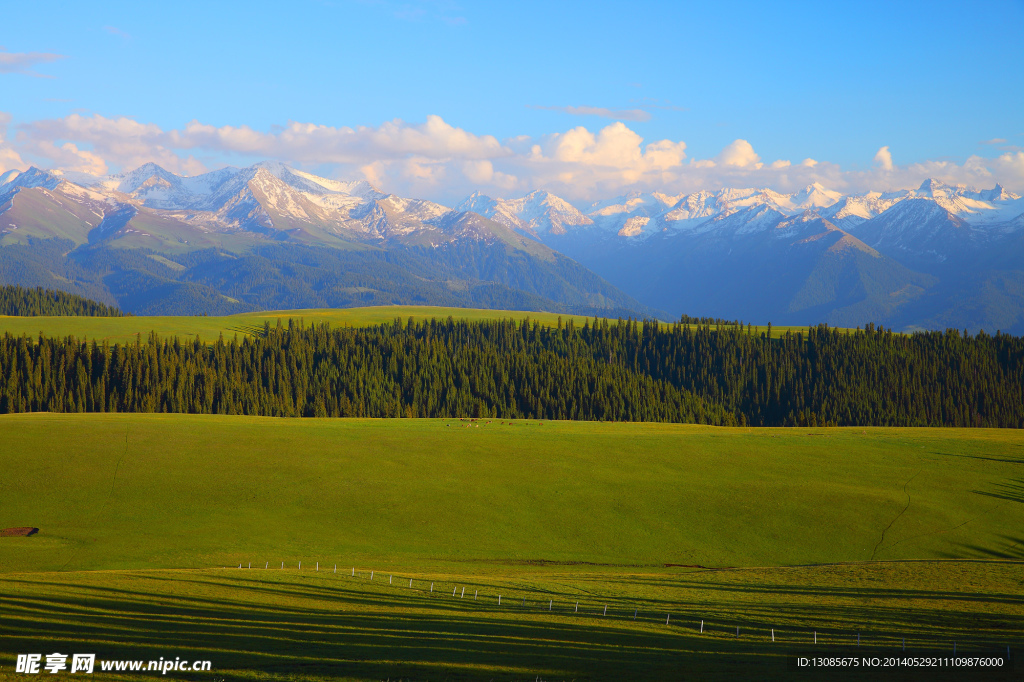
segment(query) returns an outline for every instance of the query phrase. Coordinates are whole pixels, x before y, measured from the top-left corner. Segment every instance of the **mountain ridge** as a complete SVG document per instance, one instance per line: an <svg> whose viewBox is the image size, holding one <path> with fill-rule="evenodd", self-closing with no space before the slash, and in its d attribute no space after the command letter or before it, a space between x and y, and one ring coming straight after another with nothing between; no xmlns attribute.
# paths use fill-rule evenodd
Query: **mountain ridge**
<svg viewBox="0 0 1024 682"><path fill-rule="evenodd" d="M261 162L245 168L228 167L191 177L178 176L153 163L105 178L37 169L3 175L0 185L0 247L44 239L68 239L78 248L137 249L185 263L191 253L212 249L221 258L240 258L272 246L324 248L353 252L404 250L422 259L433 252L436 270L459 279L514 283L546 287L566 298L543 305L609 304L621 311L664 310L670 315L687 314L804 324L840 320L850 324L882 323L910 329L942 319L976 328L1007 320L1014 329L1024 325L1024 295L1014 284L1024 264L1024 200L999 185L982 190L927 179L914 189L844 194L815 183L790 193L755 187L706 190L682 194L633 192L579 207L543 189L510 200L474 193L453 207L385 193L364 180L348 182L327 179L275 162ZM544 263L571 279L581 277L572 260L598 276L574 293L547 277L524 276ZM623 292L614 304L602 293L608 285ZM978 294L958 289L957 283L995 293ZM968 299L973 313L958 314ZM463 254L463 263L452 260L451 253ZM493 264L481 270L480 258Z"/></svg>

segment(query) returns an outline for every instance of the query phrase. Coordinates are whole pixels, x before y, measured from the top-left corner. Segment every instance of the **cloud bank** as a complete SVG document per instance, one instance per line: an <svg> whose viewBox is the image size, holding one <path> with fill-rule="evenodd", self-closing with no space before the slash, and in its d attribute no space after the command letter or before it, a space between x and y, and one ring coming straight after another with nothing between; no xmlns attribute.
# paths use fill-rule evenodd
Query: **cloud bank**
<svg viewBox="0 0 1024 682"><path fill-rule="evenodd" d="M992 159L974 155L962 163L943 160L898 165L888 145L877 150L867 170L845 170L830 161L763 160L749 140L737 139L709 159L689 158L685 141L668 140L647 141L620 120L594 131L582 126L537 138L522 136L505 140L455 127L436 115L419 124L393 120L376 127L336 127L295 121L263 132L244 126L212 126L195 120L176 130L130 119L77 114L11 126L10 117L0 112L0 171L34 165L97 174L129 170L151 160L176 173L192 175L226 164L240 165L271 158L329 176L345 179L365 178L386 191L452 203L476 189L505 198L543 187L572 201L584 202L634 191L687 192L724 187L766 187L789 192L816 182L844 193L916 187L929 176L947 183L989 187L998 182L1015 192L1024 192L1024 151L1007 150Z"/></svg>

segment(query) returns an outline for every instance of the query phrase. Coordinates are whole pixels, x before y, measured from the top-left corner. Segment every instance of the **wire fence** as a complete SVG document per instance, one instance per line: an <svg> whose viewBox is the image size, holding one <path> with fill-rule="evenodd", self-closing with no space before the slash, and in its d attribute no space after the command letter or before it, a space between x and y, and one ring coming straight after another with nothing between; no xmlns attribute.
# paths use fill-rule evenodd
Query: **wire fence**
<svg viewBox="0 0 1024 682"><path fill-rule="evenodd" d="M770 643L808 651L856 648L893 651L899 654L918 655L1003 658L1008 663L1016 663L1014 652L1020 650L1020 642L966 633L939 638L915 631L898 632L870 628L800 627L789 624L775 624L749 619L718 618L696 607L660 609L646 600L612 597L602 600L585 600L560 594L545 593L541 598L525 594L523 588L481 593L479 585L387 574L387 583L383 582L383 574L373 570L339 569L337 564L325 565L324 572L316 561L310 570L375 583L429 598L452 600L464 607L491 607L505 611L599 619L605 622L647 624L654 623L678 632L701 636ZM238 569L253 570L251 562L239 565ZM286 562L280 562L279 570L287 570ZM270 570L271 562L265 561L264 570ZM295 570L303 571L301 560Z"/></svg>

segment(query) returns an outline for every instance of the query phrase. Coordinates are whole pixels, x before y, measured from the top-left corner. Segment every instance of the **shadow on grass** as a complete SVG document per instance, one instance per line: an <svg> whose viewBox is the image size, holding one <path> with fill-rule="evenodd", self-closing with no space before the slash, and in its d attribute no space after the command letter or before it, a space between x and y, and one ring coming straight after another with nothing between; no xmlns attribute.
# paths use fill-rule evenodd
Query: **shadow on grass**
<svg viewBox="0 0 1024 682"><path fill-rule="evenodd" d="M1024 559L1024 537L1001 535L1002 544L998 546L984 546L961 543L957 545L959 556L973 556L986 558L1020 560Z"/></svg>
<svg viewBox="0 0 1024 682"><path fill-rule="evenodd" d="M528 603L498 606L495 599L471 601L446 594L375 586L359 580L318 583L302 576L273 576L268 579L205 573L108 575L0 579L0 651L7 653L67 651L96 653L99 659L153 659L162 656L212 660L215 670L302 678L515 679L770 679L787 677L786 648L809 647L815 629L822 646L853 646L856 632L863 631L865 646L892 653L901 637L911 638L911 648L936 647L948 632L974 632L975 638L960 636L960 651L995 649L994 641L1024 634L1024 616L978 614L971 595L947 591L804 587L789 585L674 580L665 586L702 599L644 599L642 603L618 595L600 598L610 609L605 617L591 598L581 614L573 611L574 595L547 591L558 607L536 599L541 590L516 593ZM989 600L1021 604L1021 595L988 595ZM771 597L764 603L735 603L738 595ZM827 679L827 675L801 675L801 679ZM648 580L643 587L657 587L660 580ZM700 619L706 620L703 635L697 630ZM776 627L776 644L768 635Z"/></svg>
<svg viewBox="0 0 1024 682"><path fill-rule="evenodd" d="M935 451L931 454L948 457L952 457L990 461L1003 463L1016 464L1024 464L1024 458L1010 457L995 455L976 455L960 454Z"/></svg>
<svg viewBox="0 0 1024 682"><path fill-rule="evenodd" d="M1008 482L996 484L993 490L985 491L977 490L971 491L977 494L1014 502L1024 503L1024 480L1012 480Z"/></svg>

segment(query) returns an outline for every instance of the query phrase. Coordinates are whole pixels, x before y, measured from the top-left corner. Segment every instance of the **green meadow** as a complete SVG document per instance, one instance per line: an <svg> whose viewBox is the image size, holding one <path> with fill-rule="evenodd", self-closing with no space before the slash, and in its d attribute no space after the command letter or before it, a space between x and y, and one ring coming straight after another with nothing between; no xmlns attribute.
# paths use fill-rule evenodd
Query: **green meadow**
<svg viewBox="0 0 1024 682"><path fill-rule="evenodd" d="M654 566L668 563L714 567L780 566L852 561L970 558L1024 558L1024 509L1021 492L1024 436L1013 430L815 429L727 429L689 425L516 421L300 419L163 414L31 414L0 416L3 439L0 525L41 527L44 533L0 548L0 570L84 570L219 567L246 561L492 561L542 561Z"/></svg>
<svg viewBox="0 0 1024 682"><path fill-rule="evenodd" d="M37 336L41 333L51 337L73 336L122 344L132 342L140 335L144 340L153 330L161 337L199 338L205 341L216 340L221 334L228 340L236 334L242 336L262 330L266 322L275 327L279 321L286 326L290 319L307 325L327 323L331 326L363 327L392 322L397 318L421 320L433 318L444 319L450 316L471 321L495 319L529 319L547 326L555 326L560 318L566 323L570 318L581 327L589 317L540 312L419 306L381 306L343 309L318 309L256 312L224 316L161 316L97 317L47 316L0 316L0 334ZM787 331L799 331L805 328L772 326L772 337L779 337ZM764 332L766 326L752 328Z"/></svg>
<svg viewBox="0 0 1024 682"><path fill-rule="evenodd" d="M211 660L211 673L169 672L167 678L207 680L458 680L837 679L836 670L795 669L795 656L903 655L1003 655L1024 645L1024 435L1010 430L900 429L732 429L687 425L518 421L302 419L146 414L0 415L0 527L38 526L37 536L0 538L0 679L26 679L12 672L17 653L95 652L100 660L178 658ZM525 319L556 325L556 313L398 307L268 312L221 317L0 317L0 333L68 335L125 344L150 333L207 340L256 333L268 322L364 326L408 318ZM1016 654L999 671L845 669L839 679L1015 679ZM128 680L163 676L156 672L97 673L95 679ZM773 337L796 329L772 327Z"/></svg>
<svg viewBox="0 0 1024 682"><path fill-rule="evenodd" d="M212 660L215 673L168 673L179 679L834 679L835 672L791 669L794 653L887 655L930 652L997 655L1024 642L1024 435L1010 430L898 429L732 429L684 425L520 421L292 419L148 414L30 414L0 416L0 527L39 526L34 537L0 539L0 676L11 671L15 653L94 650L104 658L190 657ZM896 679L985 679L932 669ZM845 672L848 679L888 679L883 672Z"/></svg>
<svg viewBox="0 0 1024 682"><path fill-rule="evenodd" d="M555 313L419 306L382 306L365 308L270 311L222 316L142 316L136 317L0 316L0 334L8 332L16 336L24 334L35 337L41 332L48 336L60 337L70 335L114 343L133 342L139 334L144 340L152 330L162 337L200 338L207 341L216 340L222 333L227 340L236 334L243 336L263 329L266 322L275 327L279 321L286 326L290 319L308 325L326 323L333 327L340 326L362 327L393 322L395 318L421 320L433 318L445 319L450 316L471 321L491 319L531 319L546 325L556 325L559 317L565 321L571 318L581 326L587 318L581 316L559 315Z"/></svg>

